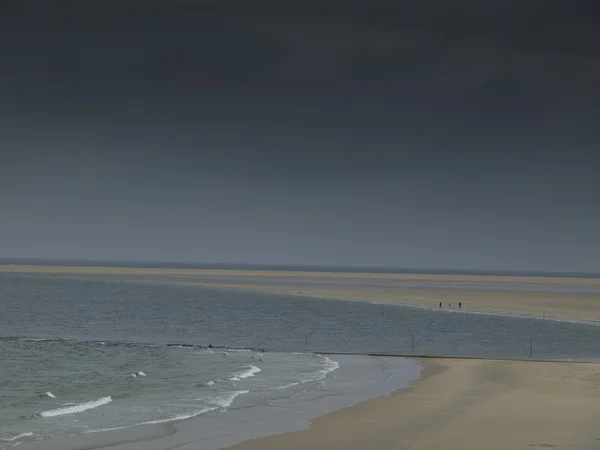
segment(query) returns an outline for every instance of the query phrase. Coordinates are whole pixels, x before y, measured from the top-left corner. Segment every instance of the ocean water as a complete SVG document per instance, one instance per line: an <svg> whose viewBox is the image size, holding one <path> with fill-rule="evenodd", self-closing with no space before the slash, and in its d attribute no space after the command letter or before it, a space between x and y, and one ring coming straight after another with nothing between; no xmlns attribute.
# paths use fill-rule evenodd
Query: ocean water
<svg viewBox="0 0 600 450"><path fill-rule="evenodd" d="M43 438L59 438L148 423L155 424L192 417L211 419L216 413L240 411L250 406L274 404L308 390L324 387L340 369L334 358L317 354L326 352L524 358L582 360L597 361L600 355L600 329L598 325L470 313L288 295L257 293L179 285L158 280L94 279L85 277L0 273L0 449Z"/></svg>
<svg viewBox="0 0 600 450"><path fill-rule="evenodd" d="M198 348L50 340L34 340L26 338L2 339L0 346L0 448L9 447L16 443L32 440L57 438L106 430L120 429L138 425L186 419L215 411L223 411L248 404L244 398L251 396L253 402L270 400L289 395L306 385L325 380L329 373L337 368L337 363L326 357L308 354L203 349Z"/></svg>

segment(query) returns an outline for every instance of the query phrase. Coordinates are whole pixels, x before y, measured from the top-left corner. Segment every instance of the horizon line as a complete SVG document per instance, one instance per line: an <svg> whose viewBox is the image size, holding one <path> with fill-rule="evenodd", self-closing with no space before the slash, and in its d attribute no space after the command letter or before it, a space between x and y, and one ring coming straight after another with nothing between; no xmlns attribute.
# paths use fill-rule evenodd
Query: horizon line
<svg viewBox="0 0 600 450"><path fill-rule="evenodd" d="M275 270L361 273L400 273L413 274L468 275L515 276L550 277L567 277L600 278L600 272L553 271L538 270L480 269L461 268L455 269L429 268L413 268L377 265L364 265L304 264L263 263L187 261L161 260L117 260L62 258L0 257L0 265L59 266L105 267L140 268L222 269L235 270Z"/></svg>

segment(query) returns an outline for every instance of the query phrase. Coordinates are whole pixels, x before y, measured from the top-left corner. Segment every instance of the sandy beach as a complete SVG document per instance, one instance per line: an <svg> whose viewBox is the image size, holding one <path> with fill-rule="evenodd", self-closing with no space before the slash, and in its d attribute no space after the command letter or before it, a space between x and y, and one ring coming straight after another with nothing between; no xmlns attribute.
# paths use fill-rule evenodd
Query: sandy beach
<svg viewBox="0 0 600 450"><path fill-rule="evenodd" d="M519 277L509 276L453 275L365 273L237 270L182 269L48 266L0 266L0 272L57 274L87 276L109 276L132 277L138 279L161 279L171 282L237 289L311 295L436 307L442 302L443 306L456 308L461 301L464 310L542 317L600 321L600 278Z"/></svg>
<svg viewBox="0 0 600 450"><path fill-rule="evenodd" d="M502 449L511 450L536 448L587 449L598 448L600 437L597 424L600 419L600 378L598 365L584 364L466 360L426 360L422 379L413 383L411 388L324 416L313 421L311 429L263 438L234 446L231 450L309 449L354 450L372 449L459 450Z"/></svg>

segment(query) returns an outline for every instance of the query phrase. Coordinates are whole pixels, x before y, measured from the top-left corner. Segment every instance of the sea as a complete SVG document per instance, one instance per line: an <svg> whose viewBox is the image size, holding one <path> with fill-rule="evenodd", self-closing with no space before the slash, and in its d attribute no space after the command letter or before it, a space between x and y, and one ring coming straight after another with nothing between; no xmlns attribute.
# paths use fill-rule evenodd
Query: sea
<svg viewBox="0 0 600 450"><path fill-rule="evenodd" d="M306 422L315 415L396 390L419 376L420 366L413 361L386 355L486 357L583 361L598 361L600 354L600 327L597 323L488 314L272 293L250 292L185 285L163 279L39 274L0 273L0 448L52 448L49 443L76 436L81 441L75 448L85 448L86 437L104 432L173 423L191 419L204 423L207 435L216 436L213 445L239 442L241 434L223 442L224 431L272 413L275 404L283 411L292 410L290 402L304 402L303 415L292 418ZM294 429L290 422L279 429ZM362 354L374 355L369 361Z"/></svg>

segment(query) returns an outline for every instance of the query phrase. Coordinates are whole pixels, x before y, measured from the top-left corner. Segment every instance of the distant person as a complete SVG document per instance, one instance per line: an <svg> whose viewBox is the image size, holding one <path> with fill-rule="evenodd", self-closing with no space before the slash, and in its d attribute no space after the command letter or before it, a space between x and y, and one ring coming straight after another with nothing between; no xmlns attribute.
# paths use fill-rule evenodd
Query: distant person
<svg viewBox="0 0 600 450"><path fill-rule="evenodd" d="M459 309L462 308L462 302L459 302Z"/></svg>
<svg viewBox="0 0 600 450"><path fill-rule="evenodd" d="M441 309L442 305L442 302L439 302L439 306Z"/></svg>
<svg viewBox="0 0 600 450"><path fill-rule="evenodd" d="M449 304L450 309L452 306L450 301Z"/></svg>

